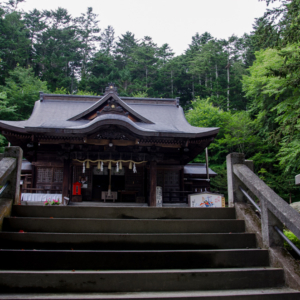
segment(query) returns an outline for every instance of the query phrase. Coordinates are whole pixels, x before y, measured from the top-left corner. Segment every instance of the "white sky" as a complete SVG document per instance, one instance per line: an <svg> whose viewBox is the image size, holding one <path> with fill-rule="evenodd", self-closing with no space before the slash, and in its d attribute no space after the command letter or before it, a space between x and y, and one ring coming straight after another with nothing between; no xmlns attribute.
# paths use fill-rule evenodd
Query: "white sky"
<svg viewBox="0 0 300 300"><path fill-rule="evenodd" d="M25 0L27 1L19 6L27 12L36 8L40 10L46 9L53 10L59 7L66 8L73 17L80 16L81 13L85 13L88 7L93 7L93 12L99 15L99 27L103 29L110 25L115 29L116 37L128 31L132 32L139 39L147 35L152 37L153 41L160 46L166 42L170 45L176 55L181 55L191 42L191 38L197 32L201 34L207 31L213 36L217 38L227 38L233 34L241 37L245 32L250 34L255 18L262 16L266 9L266 4L257 0L152 0L148 1L144 0L86 0L82 1L76 0Z"/></svg>

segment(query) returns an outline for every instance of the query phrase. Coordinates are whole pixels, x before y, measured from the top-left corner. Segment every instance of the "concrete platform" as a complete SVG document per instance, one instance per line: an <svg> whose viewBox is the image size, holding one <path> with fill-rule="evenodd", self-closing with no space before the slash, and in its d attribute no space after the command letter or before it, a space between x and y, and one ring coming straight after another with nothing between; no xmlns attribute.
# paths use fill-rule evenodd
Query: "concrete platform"
<svg viewBox="0 0 300 300"><path fill-rule="evenodd" d="M269 264L268 250L253 249L229 250L158 250L123 251L71 250L23 250L0 250L1 270L80 270L144 270L167 269L182 269L186 268L190 269L209 268L236 268L267 267Z"/></svg>
<svg viewBox="0 0 300 300"><path fill-rule="evenodd" d="M240 220L196 220L150 219L102 219L80 218L76 219L66 218L54 218L10 217L3 220L3 231L17 231L22 230L26 232L42 232L75 233L230 233L245 232L245 226L244 221Z"/></svg>
<svg viewBox="0 0 300 300"><path fill-rule="evenodd" d="M81 250L166 250L207 249L237 249L256 248L256 242L255 234L243 233L216 233L212 234L202 233L188 233L180 234L176 233L170 234L118 234L114 233L110 234L100 233L52 233L30 232L21 233L17 232L0 232L0 243L2 249L63 249L68 250L72 249Z"/></svg>
<svg viewBox="0 0 300 300"><path fill-rule="evenodd" d="M240 289L282 287L284 286L283 272L281 269L267 268L251 268L235 269L231 268L229 269L169 270L109 271L79 271L75 270L65 271L0 271L0 290L3 292L20 292L24 293L33 292L103 292L126 292L159 291L213 290L226 289Z"/></svg>
<svg viewBox="0 0 300 300"><path fill-rule="evenodd" d="M138 292L116 293L58 293L52 294L46 293L40 294L36 293L22 294L0 294L0 299L7 300L15 299L16 300L22 299L26 300L30 299L37 300L56 300L54 299L67 300L85 299L94 300L126 300L130 299L139 300L146 299L151 300L155 299L162 300L179 300L183 299L200 300L217 300L221 299L232 300L299 300L299 294L297 291L287 288L270 288L268 289L257 289L229 290L207 291L161 292Z"/></svg>
<svg viewBox="0 0 300 300"><path fill-rule="evenodd" d="M55 206L25 206L13 205L12 216L25 217L42 217L65 218L90 218L113 219L197 219L195 220L204 219L235 219L235 208L206 208L168 207L164 208L148 207L101 207Z"/></svg>

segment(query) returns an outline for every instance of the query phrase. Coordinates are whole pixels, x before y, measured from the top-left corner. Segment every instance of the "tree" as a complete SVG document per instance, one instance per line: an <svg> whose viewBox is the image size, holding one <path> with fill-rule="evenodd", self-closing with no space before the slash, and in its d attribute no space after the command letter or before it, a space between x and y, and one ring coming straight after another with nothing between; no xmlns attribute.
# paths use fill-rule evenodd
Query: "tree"
<svg viewBox="0 0 300 300"><path fill-rule="evenodd" d="M14 69L17 65L26 66L27 61L30 47L29 33L25 26L24 22L20 13L16 11L6 13L3 9L0 8L0 71L0 84L4 84L4 79L8 76L9 72Z"/></svg>
<svg viewBox="0 0 300 300"><path fill-rule="evenodd" d="M101 35L101 39L100 46L101 51L105 53L107 55L112 55L115 48L115 32L113 27L112 26L108 26Z"/></svg>
<svg viewBox="0 0 300 300"><path fill-rule="evenodd" d="M224 48L226 49L227 55L227 64L225 68L227 69L227 111L231 110L230 109L230 92L231 88L230 83L230 69L234 62L238 60L240 58L242 46L242 40L237 37L238 36L232 35L233 36L229 37L227 41L224 41Z"/></svg>
<svg viewBox="0 0 300 300"><path fill-rule="evenodd" d="M114 52L117 64L117 66L121 69L125 68L128 64L129 62L132 58L132 54L135 50L138 44L138 42L135 38L134 34L130 32L125 32L127 33L121 35L119 38L118 42L116 42L116 47Z"/></svg>
<svg viewBox="0 0 300 300"><path fill-rule="evenodd" d="M10 0L2 4L0 2L0 8L1 8L7 12L9 13L16 12L18 8L18 5L23 2L25 2L25 0Z"/></svg>
<svg viewBox="0 0 300 300"><path fill-rule="evenodd" d="M99 21L97 19L98 15L93 13L93 7L88 7L86 14L81 14L81 17L75 19L78 31L80 41L81 41L82 62L81 71L81 76L83 79L86 75L87 64L92 55L95 51L96 47L95 43L100 41L101 37L98 35L100 31L98 25Z"/></svg>
<svg viewBox="0 0 300 300"><path fill-rule="evenodd" d="M86 77L79 82L79 89L82 90L91 92L95 93L99 95L104 93L105 89L109 82L116 82L119 78L119 70L116 68L114 58L99 50L90 60L87 65L87 73Z"/></svg>
<svg viewBox="0 0 300 300"><path fill-rule="evenodd" d="M43 11L47 28L41 32L34 46L36 50L36 53L34 61L35 65L35 72L42 80L47 81L49 90L54 91L58 88L65 87L72 93L76 89L77 81L82 63L82 47L86 47L80 40L77 29L73 22L71 17L65 9L59 8L55 11Z"/></svg>
<svg viewBox="0 0 300 300"><path fill-rule="evenodd" d="M39 98L39 91L48 93L47 83L40 80L39 78L35 77L32 68L28 68L16 67L14 70L9 72L9 77L5 81L5 86L0 86L0 91L2 94L2 100L4 95L5 97L1 105L9 109L0 111L1 119L12 120L23 120L27 119L31 115L34 104Z"/></svg>
<svg viewBox="0 0 300 300"><path fill-rule="evenodd" d="M260 46L264 48L269 47L284 47L288 45L288 43L294 43L299 41L300 27L300 0L277 0L281 3L280 6L272 9L268 9L264 16L258 19L255 33L257 42ZM270 2L276 2L274 1L266 0L268 6Z"/></svg>
<svg viewBox="0 0 300 300"><path fill-rule="evenodd" d="M256 135L257 129L253 124L247 112L237 112L235 113L224 111L212 105L210 99L200 99L198 96L195 101L192 102L192 108L186 114L186 118L191 125L199 127L219 127L220 129L218 134L214 141L210 145L208 149L210 156L210 164L213 169L217 171L220 175L212 181L212 186L215 190L227 194L226 175L226 155L231 152L235 152L244 153L248 157L254 155L261 144L261 139ZM195 159L195 162L204 162L205 160L204 153Z"/></svg>
<svg viewBox="0 0 300 300"><path fill-rule="evenodd" d="M192 41L189 47L186 51L187 56L188 55L192 55L200 50L202 46L209 42L211 40L213 40L213 38L210 33L206 32L200 35L199 35L198 31L192 38Z"/></svg>
<svg viewBox="0 0 300 300"><path fill-rule="evenodd" d="M151 37L145 36L141 43L135 49L133 54L133 58L129 66L131 70L135 75L136 79L136 83L141 87L138 88L140 91L140 88L148 90L148 89L152 84L153 80L153 76L156 72L158 59L156 56L157 49L157 45L153 42Z"/></svg>
<svg viewBox="0 0 300 300"><path fill-rule="evenodd" d="M38 55L36 47L36 45L39 41L41 38L42 33L47 29L46 18L47 20L46 14L36 9L34 9L34 10L24 14L24 22L29 34L28 33L28 37L30 41L30 45L28 51L29 51L27 57L27 66L32 66L36 71L35 62L36 56Z"/></svg>

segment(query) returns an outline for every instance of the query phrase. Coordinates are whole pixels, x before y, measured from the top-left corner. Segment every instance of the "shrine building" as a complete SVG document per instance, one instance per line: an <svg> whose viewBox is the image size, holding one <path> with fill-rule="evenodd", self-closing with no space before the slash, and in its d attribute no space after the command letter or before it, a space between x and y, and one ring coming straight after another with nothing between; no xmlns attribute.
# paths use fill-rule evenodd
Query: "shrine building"
<svg viewBox="0 0 300 300"><path fill-rule="evenodd" d="M214 139L220 128L203 128L191 126L185 118L183 110L179 103L179 99L122 97L118 95L116 87L111 83L103 96L89 96L46 94L40 93L40 99L35 104L31 117L25 121L0 121L0 129L11 145L21 147L27 160L26 167L29 171L25 176L26 185L23 192L35 194L39 193L62 194L62 199L69 198L71 202L84 201L103 201L141 203L146 203L151 206L156 206L157 186L161 187L163 203L186 203L188 194L209 189L209 176L217 175L204 164L189 164L196 156L204 151Z"/></svg>

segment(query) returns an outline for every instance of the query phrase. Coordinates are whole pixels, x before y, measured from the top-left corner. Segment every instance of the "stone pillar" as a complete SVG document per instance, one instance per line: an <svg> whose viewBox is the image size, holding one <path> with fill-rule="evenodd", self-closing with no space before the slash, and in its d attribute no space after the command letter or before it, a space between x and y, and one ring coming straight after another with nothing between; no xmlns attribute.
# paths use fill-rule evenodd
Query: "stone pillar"
<svg viewBox="0 0 300 300"><path fill-rule="evenodd" d="M9 178L10 184L6 191L4 193L2 197L13 199L13 204L19 204L20 202L20 178L22 165L23 151L20 147L16 146L12 146L14 147L5 147L4 155L2 156L7 157L17 158L16 159L16 167Z"/></svg>
<svg viewBox="0 0 300 300"><path fill-rule="evenodd" d="M244 200L243 194L241 192L238 187L241 185L241 181L234 175L233 170L233 165L236 164L243 164L245 163L244 154L238 153L232 153L228 155L227 155L226 159L227 165L227 171L228 191L228 206L230 207L234 207L234 202L243 202Z"/></svg>
<svg viewBox="0 0 300 300"><path fill-rule="evenodd" d="M156 206L156 195L157 177L157 163L153 161L151 161L150 164L150 197L149 202L150 206Z"/></svg>
<svg viewBox="0 0 300 300"><path fill-rule="evenodd" d="M274 226L276 226L281 230L283 231L283 225L281 221L268 209L267 205L268 205L267 201L262 200L264 201L261 201L261 216L262 230L262 234L263 244L265 248L268 248L274 246L283 246L283 240L282 238L277 232L274 228Z"/></svg>

